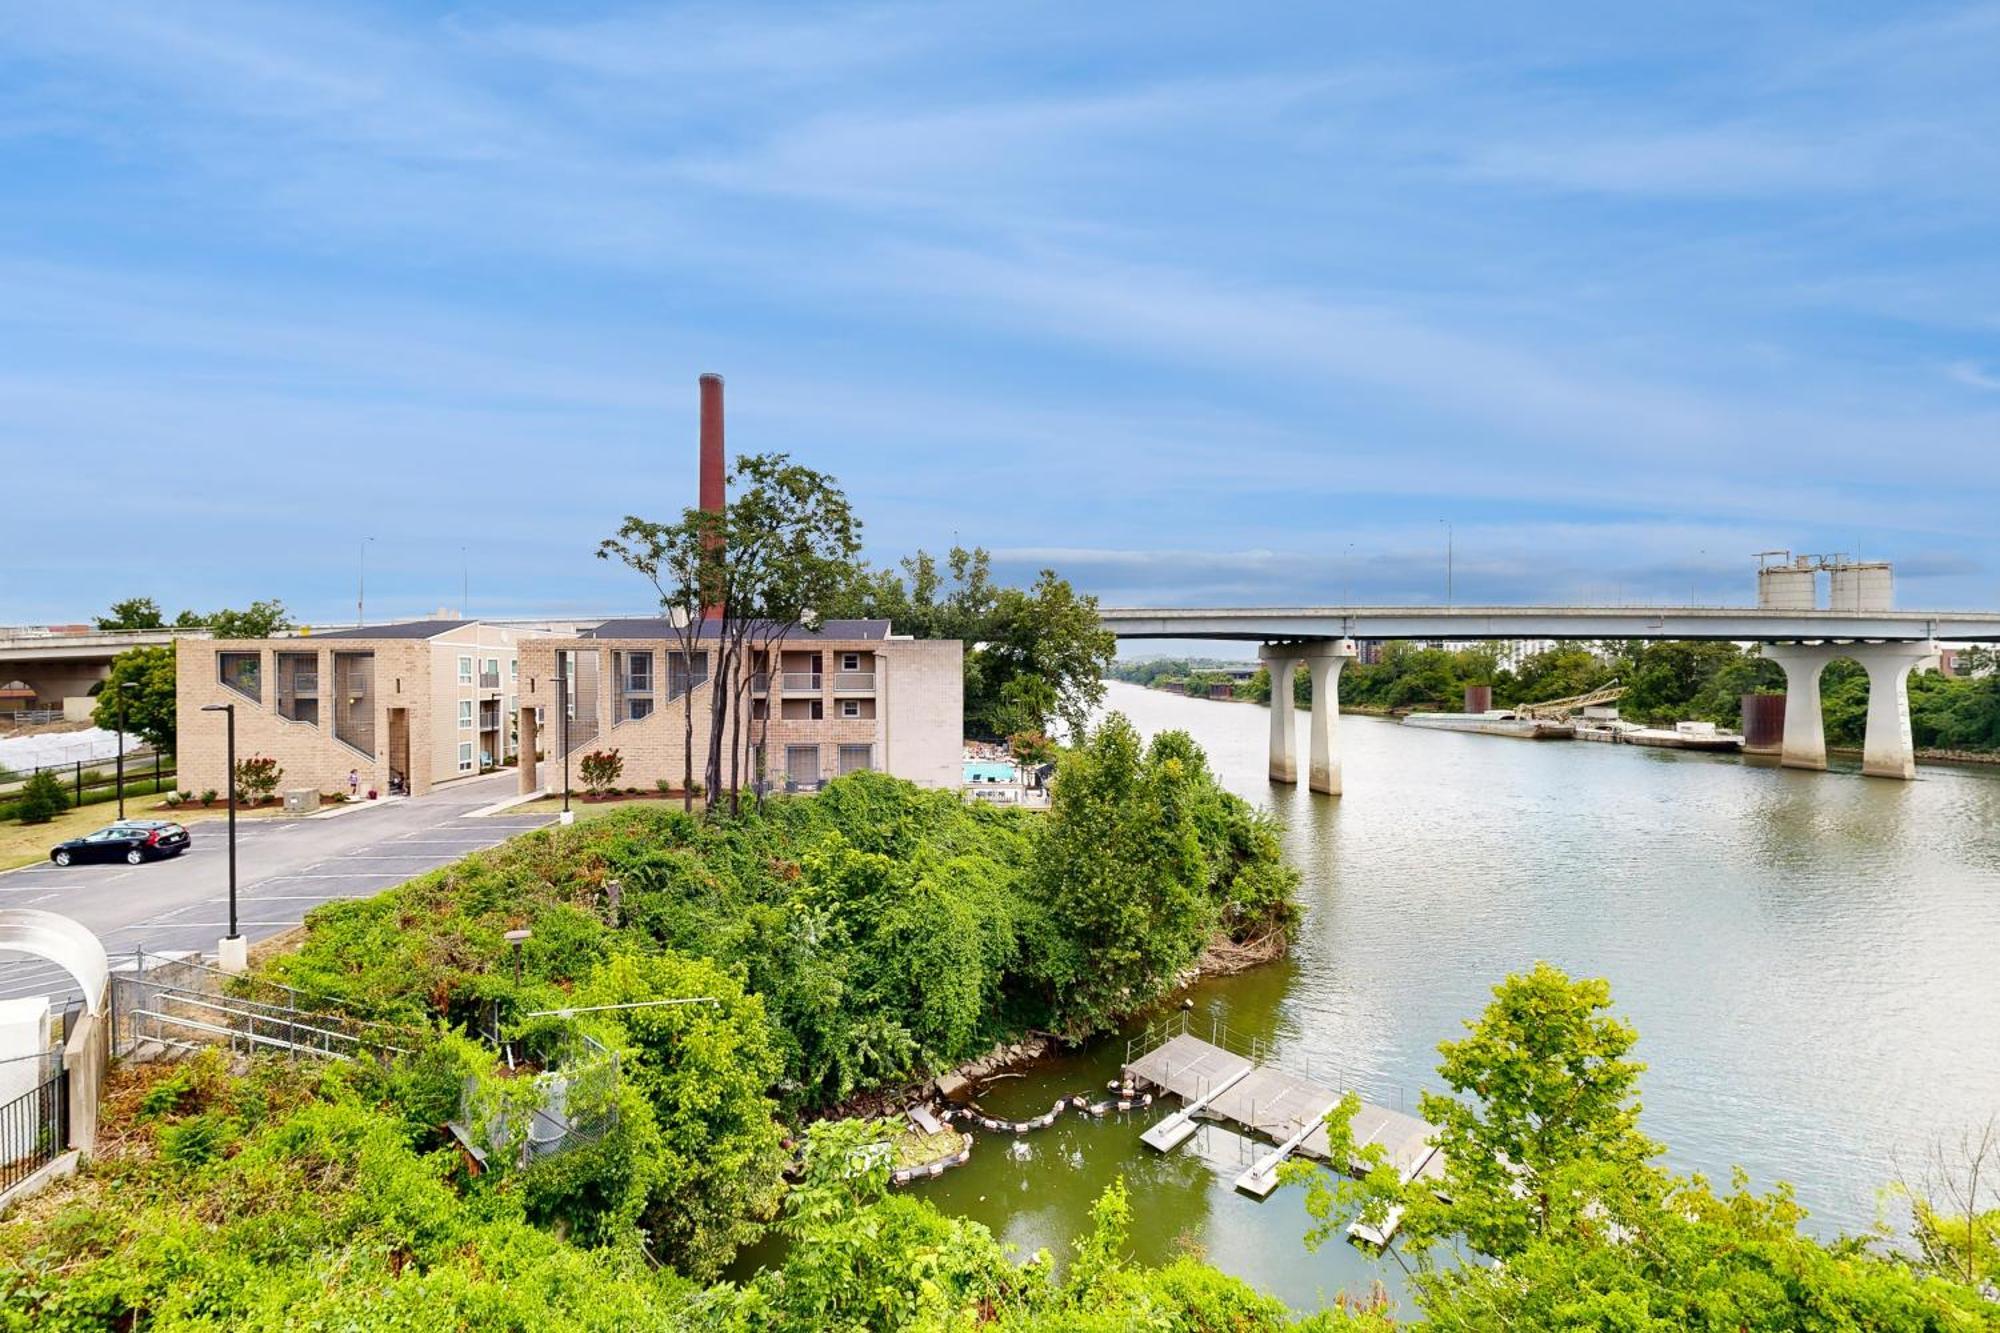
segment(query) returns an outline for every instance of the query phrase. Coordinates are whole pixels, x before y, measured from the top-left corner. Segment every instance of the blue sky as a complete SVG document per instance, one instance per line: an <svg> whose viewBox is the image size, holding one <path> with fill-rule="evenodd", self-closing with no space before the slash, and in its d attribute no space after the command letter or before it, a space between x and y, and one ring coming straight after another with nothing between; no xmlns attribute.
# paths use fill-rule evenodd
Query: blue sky
<svg viewBox="0 0 2000 1333"><path fill-rule="evenodd" d="M352 617L358 548L369 535L370 617L458 604L462 546L472 566L471 611L493 615L644 608L641 585L590 554L627 511L668 518L693 497L696 374L726 374L733 450L785 449L840 476L867 520L871 555L984 543L1009 574L1050 563L1113 604L1441 601L1445 523L1451 524L1457 601L1744 599L1758 549L1844 550L1897 561L1903 606L2000 605L2000 5L1342 6L1024 4L845 8L30 3L0 5L0 623L78 619L129 592L205 609L275 595L320 624Z"/></svg>

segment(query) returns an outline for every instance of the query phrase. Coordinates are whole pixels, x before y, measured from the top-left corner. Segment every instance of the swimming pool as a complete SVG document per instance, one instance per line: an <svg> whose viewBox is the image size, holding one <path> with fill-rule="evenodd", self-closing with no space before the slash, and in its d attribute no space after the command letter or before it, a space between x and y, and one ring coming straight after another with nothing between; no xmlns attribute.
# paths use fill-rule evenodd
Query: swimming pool
<svg viewBox="0 0 2000 1333"><path fill-rule="evenodd" d="M989 761L964 761L963 780L967 783L990 782L1013 782L1016 778L1016 767L1011 762Z"/></svg>

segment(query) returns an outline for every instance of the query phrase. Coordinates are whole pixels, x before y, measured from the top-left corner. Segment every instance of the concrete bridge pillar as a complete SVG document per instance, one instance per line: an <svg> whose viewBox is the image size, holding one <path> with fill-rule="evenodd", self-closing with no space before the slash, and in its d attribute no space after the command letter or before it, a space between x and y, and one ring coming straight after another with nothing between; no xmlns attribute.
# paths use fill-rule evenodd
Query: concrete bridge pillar
<svg viewBox="0 0 2000 1333"><path fill-rule="evenodd" d="M1296 645L1265 645L1258 654L1265 664L1271 681L1270 711L1269 777L1272 782L1296 784L1298 777L1296 737L1292 681L1296 666L1303 654Z"/></svg>
<svg viewBox="0 0 2000 1333"><path fill-rule="evenodd" d="M1309 722L1310 790L1329 795L1340 795L1342 791L1342 773L1337 743L1339 719L1338 679L1345 662L1355 654L1349 642L1344 653L1339 650L1342 645L1329 645L1334 650L1317 652L1306 658L1312 686L1311 709Z"/></svg>
<svg viewBox="0 0 2000 1333"><path fill-rule="evenodd" d="M1312 689L1309 723L1309 789L1335 796L1343 790L1338 748L1338 679L1342 666L1356 654L1351 640L1324 640L1305 643L1267 644L1258 653L1270 673L1272 688L1270 711L1270 780L1296 785L1299 777L1295 713L1291 684L1296 667L1302 663L1308 668Z"/></svg>
<svg viewBox="0 0 2000 1333"><path fill-rule="evenodd" d="M1936 643L1881 643L1852 654L1869 675L1869 700L1863 756L1863 774L1911 780L1916 773L1907 684L1911 671L1921 665L1934 664L1937 659Z"/></svg>
<svg viewBox="0 0 2000 1333"><path fill-rule="evenodd" d="M1869 775L1912 780L1916 767L1906 688L1911 670L1937 657L1934 641L1868 643L1763 644L1763 655L1783 667L1787 682L1785 717L1781 762L1784 766L1822 770L1827 766L1819 680L1826 665L1837 658L1852 658L1869 674L1869 704L1864 741L1863 772Z"/></svg>

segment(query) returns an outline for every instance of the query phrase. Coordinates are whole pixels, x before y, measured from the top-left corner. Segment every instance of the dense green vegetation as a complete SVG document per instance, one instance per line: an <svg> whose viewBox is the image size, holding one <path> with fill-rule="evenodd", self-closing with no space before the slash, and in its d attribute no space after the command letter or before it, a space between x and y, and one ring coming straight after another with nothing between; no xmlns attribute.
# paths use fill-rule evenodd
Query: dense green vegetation
<svg viewBox="0 0 2000 1333"><path fill-rule="evenodd" d="M1191 695L1205 695L1213 684L1235 684L1235 678L1224 669L1233 664L1216 659L1166 657L1116 662L1105 673L1117 680L1149 687L1178 686ZM1268 672L1260 669L1261 693L1257 696L1260 701L1268 701Z"/></svg>
<svg viewBox="0 0 2000 1333"><path fill-rule="evenodd" d="M469 1067L492 1073L493 1054L452 1038L387 1067L260 1061L233 1077L215 1053L177 1067L145 1066L115 1083L108 1121L118 1132L95 1166L0 1226L0 1329L279 1328L651 1329L748 1333L1187 1330L1191 1333L1436 1329L1758 1333L1798 1330L1974 1330L2000 1328L2000 1217L1990 1180L1964 1174L1936 1195L1915 1198L1916 1245L1892 1250L1878 1237L1816 1240L1786 1188L1756 1196L1738 1180L1726 1195L1656 1165L1663 1148L1641 1133L1633 1029L1613 1015L1603 981L1574 981L1546 964L1501 983L1488 1010L1441 1050L1445 1094L1426 1095L1422 1111L1440 1126L1449 1169L1441 1193L1403 1186L1375 1147L1355 1150L1348 1128L1352 1099L1328 1117L1333 1140L1371 1168L1357 1181L1299 1163L1285 1173L1305 1186L1315 1248L1356 1216L1403 1208L1399 1261L1411 1267L1409 1310L1347 1300L1303 1318L1190 1254L1153 1267L1125 1256L1130 1207L1122 1185L1107 1189L1059 1275L1047 1253L1020 1260L983 1227L887 1189L886 1124L846 1119L809 1125L777 1222L788 1243L781 1258L741 1283L695 1281L685 1260L663 1268L642 1214L579 1207L631 1180L678 1169L674 1127L646 1116L656 1076L736 1084L765 1072L751 1032L757 1007L710 962L657 958L578 988L574 1005L667 991L724 991L730 1018L691 1019L695 1007L650 1012L668 1026L624 1034L627 1059L646 1070L618 1132L593 1146L519 1170L470 1175L436 1131ZM730 1127L713 1119L695 1129L726 1148Z"/></svg>
<svg viewBox="0 0 2000 1333"><path fill-rule="evenodd" d="M1948 1197L1970 1202L1969 1215L1919 1200L1916 1251L1887 1251L1876 1236L1822 1242L1800 1230L1805 1215L1785 1186L1759 1197L1739 1178L1726 1196L1656 1164L1664 1148L1641 1132L1635 1029L1612 1014L1610 988L1603 980L1575 980L1542 963L1496 986L1492 1003L1459 1040L1442 1043L1439 1073L1451 1092L1421 1097L1421 1113L1438 1127L1447 1170L1441 1183L1407 1186L1384 1163L1379 1145L1357 1148L1347 1127L1358 1104L1351 1099L1328 1118L1332 1144L1368 1168L1360 1179L1335 1178L1317 1167L1289 1164L1284 1173L1307 1188L1307 1210L1319 1221L1307 1243L1321 1244L1357 1216L1372 1222L1401 1209L1403 1259L1414 1267L1411 1290L1430 1324L1446 1328L1566 1330L1939 1330L2000 1328L2000 1265L1991 1241L2000 1222L1975 1159Z"/></svg>
<svg viewBox="0 0 2000 1333"><path fill-rule="evenodd" d="M1033 1027L1082 1036L1162 995L1214 939L1253 940L1284 931L1295 885L1268 819L1217 786L1201 753L1183 733L1165 733L1147 745L1116 715L1062 761L1047 815L975 805L874 773L850 774L811 799L780 799L711 820L650 806L526 836L370 899L317 909L300 950L272 961L266 974L377 1020L478 1032L535 1011L706 996L720 1003L606 1012L574 1020L627 1057L628 1080L642 1104L622 1128L647 1168L574 1181L550 1216L591 1235L634 1222L682 1272L707 1278L754 1234L776 1199L783 1121L835 1106L859 1092L951 1067ZM504 933L528 928L517 989Z"/></svg>
<svg viewBox="0 0 2000 1333"><path fill-rule="evenodd" d="M1080 736L1103 695L1102 678L1115 657L1116 638L1099 624L1096 598L1079 594L1052 570L1043 569L1031 589L1004 587L992 581L988 551L955 547L947 554L945 570L930 553L921 550L894 569L857 568L846 590L827 607L830 616L889 618L897 630L921 638L957 638L965 645L965 723L968 733L993 740L1023 734L1053 734L1059 724L1073 737Z"/></svg>
<svg viewBox="0 0 2000 1333"><path fill-rule="evenodd" d="M1350 663L1341 674L1342 706L1395 711L1457 711L1468 685L1490 684L1495 708L1579 694L1616 680L1629 691L1618 704L1623 717L1648 724L1704 719L1729 727L1740 725L1740 696L1750 692L1784 693L1783 671L1757 654L1727 642L1621 641L1591 645L1568 644L1525 656L1512 666L1503 666L1498 644L1450 651L1400 642L1386 643L1378 664ZM1919 746L1970 751L2000 750L2000 674L1950 677L1929 671L1910 677L1912 733ZM1853 661L1840 658L1826 667L1821 683L1826 735L1830 745L1858 748L1864 735L1868 684L1865 672ZM1268 702L1271 681L1262 670L1240 694ZM1301 705L1310 703L1309 680L1302 669L1294 675L1294 697Z"/></svg>

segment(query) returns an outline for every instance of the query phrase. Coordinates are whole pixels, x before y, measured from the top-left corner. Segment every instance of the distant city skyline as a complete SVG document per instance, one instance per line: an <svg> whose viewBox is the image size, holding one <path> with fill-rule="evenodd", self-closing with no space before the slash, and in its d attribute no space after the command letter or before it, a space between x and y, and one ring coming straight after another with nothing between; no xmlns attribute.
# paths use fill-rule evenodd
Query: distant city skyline
<svg viewBox="0 0 2000 1333"><path fill-rule="evenodd" d="M1111 604L1441 603L1448 524L1456 602L1751 602L1755 552L1777 546L1894 561L1902 606L2000 606L2000 270L1990 258L2000 207L2000 5L1689 7L1624 13L1573 4L1332 13L1271 6L733 7L146 4L17 6L0 25L0 449L7 552L0 624L82 620L130 594L204 611L276 596L309 624L351 623L363 539L371 620L459 606L463 547L475 616L643 611L647 590L591 553L627 512L668 518L695 498L696 375L726 376L731 453L784 450L839 477L865 520L870 559L982 544L1011 581L1048 564Z"/></svg>

